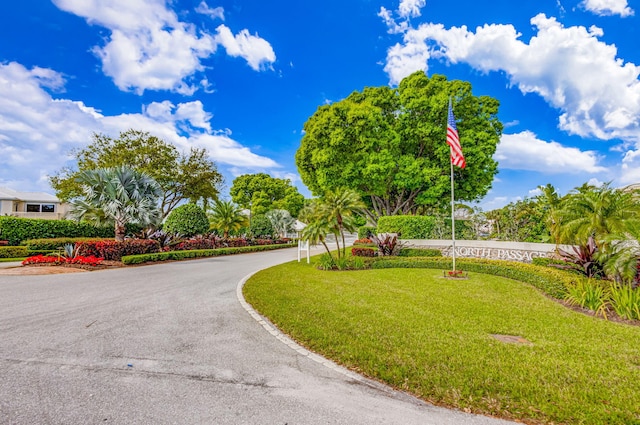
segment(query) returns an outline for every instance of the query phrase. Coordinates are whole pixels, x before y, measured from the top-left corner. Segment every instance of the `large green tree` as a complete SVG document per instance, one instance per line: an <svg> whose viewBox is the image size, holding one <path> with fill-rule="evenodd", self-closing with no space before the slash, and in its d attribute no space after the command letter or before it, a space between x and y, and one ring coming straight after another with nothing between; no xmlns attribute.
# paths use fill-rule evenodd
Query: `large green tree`
<svg viewBox="0 0 640 425"><path fill-rule="evenodd" d="M502 125L497 116L499 101L490 97L472 95L470 83L461 81L448 81L445 76L435 75L429 78L421 70L403 79L397 88L383 87L366 88L361 92L356 91L342 101L319 107L304 125L305 134L296 155L296 163L303 181L314 195L322 195L328 190L344 187L356 190L367 203L370 217L413 213L422 205L444 205L450 200L450 153L446 138L448 100L452 99L459 134L467 165L464 169L455 168L455 193L458 200L473 201L485 195L490 188L497 169L497 163L493 158L502 130Z"/></svg>
<svg viewBox="0 0 640 425"><path fill-rule="evenodd" d="M304 204L304 196L299 193L296 187L292 185L290 179L285 179L275 178L265 173L241 175L234 179L230 192L232 201L246 209L250 209L252 214L256 215L260 214L264 214L273 209L280 209L287 210L293 217L297 217Z"/></svg>
<svg viewBox="0 0 640 425"><path fill-rule="evenodd" d="M183 200L194 202L202 201L205 205L211 200L216 200L223 180L214 163L209 159L206 149L192 148L188 154L180 153L175 146L146 132L129 130L121 133L117 139L94 133L92 142L88 146L73 153L77 163L77 169L64 168L55 175L50 177L50 182L58 197L63 200L68 200L78 196L83 192L76 178L84 171L102 168L118 167L125 165L150 176L157 181L162 190L160 205L164 217Z"/></svg>
<svg viewBox="0 0 640 425"><path fill-rule="evenodd" d="M110 224L114 226L116 241L123 241L125 236L125 228L128 223L137 224L141 226L152 226L159 223L161 212L159 208L159 201L162 191L157 182L149 176L126 166L82 171L77 175L77 181L83 194L71 200L71 216L78 220L82 220L99 225Z"/></svg>

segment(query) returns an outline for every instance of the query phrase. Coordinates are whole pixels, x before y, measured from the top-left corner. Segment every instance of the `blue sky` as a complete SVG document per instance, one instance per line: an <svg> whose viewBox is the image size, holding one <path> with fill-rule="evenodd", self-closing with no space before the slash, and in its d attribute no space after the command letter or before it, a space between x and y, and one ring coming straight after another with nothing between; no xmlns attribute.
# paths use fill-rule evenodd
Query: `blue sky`
<svg viewBox="0 0 640 425"><path fill-rule="evenodd" d="M501 100L499 116L505 127L496 155L500 167L491 191L479 204L486 211L535 194L537 186L552 183L562 195L582 183L612 181L615 187L640 182L640 40L639 4L622 0L542 0L514 3L510 1L393 0L302 1L222 0L25 0L2 3L0 17L0 185L23 191L51 191L46 177L73 163L70 152L89 144L93 132L115 136L130 128L146 130L186 151L192 146L206 148L224 176L228 188L236 175L260 172L291 179L307 197L309 193L299 179L294 160L304 122L321 104L337 101L366 86L396 85L405 76L417 70L472 82L474 95L488 95Z"/></svg>

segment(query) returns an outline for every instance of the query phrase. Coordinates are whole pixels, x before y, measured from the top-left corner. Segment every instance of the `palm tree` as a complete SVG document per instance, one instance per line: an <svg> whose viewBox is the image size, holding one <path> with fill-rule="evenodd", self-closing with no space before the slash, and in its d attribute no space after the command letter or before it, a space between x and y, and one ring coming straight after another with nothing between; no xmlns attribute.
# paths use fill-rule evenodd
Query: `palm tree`
<svg viewBox="0 0 640 425"><path fill-rule="evenodd" d="M624 234L629 224L640 220L640 203L637 202L632 193L619 190L610 187L610 182L598 187L584 185L572 191L567 197L558 213L558 234L560 242L583 244L589 236L593 236L600 244L608 234Z"/></svg>
<svg viewBox="0 0 640 425"><path fill-rule="evenodd" d="M214 205L210 210L209 219L212 227L219 230L222 230L224 238L228 238L230 231L235 231L247 226L248 224L248 218L239 206L230 201L222 201L216 200Z"/></svg>
<svg viewBox="0 0 640 425"><path fill-rule="evenodd" d="M266 218L270 221L275 232L281 237L285 237L287 232L292 228L295 221L288 210L276 209L270 211L266 213Z"/></svg>
<svg viewBox="0 0 640 425"><path fill-rule="evenodd" d="M558 194L555 187L550 184L538 186L538 188L541 192L541 194L535 197L537 204L543 212L547 228L549 230L549 234L555 238L556 243L558 243L557 235L558 235L557 227L558 223L558 210L561 204L562 199Z"/></svg>
<svg viewBox="0 0 640 425"><path fill-rule="evenodd" d="M607 275L614 277L617 281L631 282L637 278L640 270L638 269L640 257L640 224L636 222L628 222L625 234L613 234L606 237L605 242L606 249L601 254L601 259L604 264L604 269Z"/></svg>
<svg viewBox="0 0 640 425"><path fill-rule="evenodd" d="M124 241L126 224L131 223L148 226L157 224L163 214L158 204L163 191L156 181L148 175L126 166L82 171L77 178L83 190L83 196L71 201L71 216L78 220L84 220L98 225L113 224L115 232L115 241Z"/></svg>
<svg viewBox="0 0 640 425"><path fill-rule="evenodd" d="M319 233L324 232L324 235L331 233L335 236L336 241L338 258L346 255L345 235L345 231L353 232L357 229L356 218L356 214L360 214L365 209L365 205L362 201L358 193L349 189L339 189L341 190L327 192L322 198L315 200L302 210L300 214L303 221L307 221L308 225L301 234L302 240L310 240L314 236L316 242L321 241L327 250L330 256L331 255L325 241L325 237L319 238Z"/></svg>

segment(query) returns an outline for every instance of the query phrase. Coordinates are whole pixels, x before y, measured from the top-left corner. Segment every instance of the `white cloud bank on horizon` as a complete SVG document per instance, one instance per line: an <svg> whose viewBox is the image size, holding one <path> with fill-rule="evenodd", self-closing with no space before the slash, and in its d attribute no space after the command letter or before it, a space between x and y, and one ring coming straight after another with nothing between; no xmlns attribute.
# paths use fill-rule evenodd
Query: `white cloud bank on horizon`
<svg viewBox="0 0 640 425"><path fill-rule="evenodd" d="M85 147L91 140L91 135L95 132L117 137L119 133L131 128L148 132L177 146L179 150L187 152L191 147L206 148L210 157L216 164L248 170L265 170L281 167L276 162L269 158L255 154L251 150L232 139L230 130L212 130L210 121L213 116L205 111L200 100L176 104L169 102L155 102L145 106L141 113L124 114L108 116L82 102L52 97L44 88L61 90L65 81L60 74L50 69L38 68L28 69L16 62L0 64L0 164L4 175L12 178L0 180L0 186L7 186L21 190L50 190L47 178L69 163L71 149Z"/></svg>
<svg viewBox="0 0 640 425"><path fill-rule="evenodd" d="M582 151L576 148L566 147L554 141L548 142L541 140L531 131L525 131L515 134L503 134L497 148L494 158L498 161L501 168L519 170L535 171L547 174L563 174L598 173L607 172L606 168L598 165L599 158L596 152L590 151Z"/></svg>
<svg viewBox="0 0 640 425"><path fill-rule="evenodd" d="M628 5L627 0L585 0L579 4L586 10L600 16L607 16L618 15L622 17L625 17L634 15L634 11Z"/></svg>
<svg viewBox="0 0 640 425"><path fill-rule="evenodd" d="M147 90L169 90L185 95L190 95L200 88L208 89L207 77L197 76L206 70L201 61L213 55L221 45L230 56L244 58L251 68L257 71L270 68L276 57L272 46L265 40L243 28L235 37L227 26L219 24L214 35L198 29L193 24L179 21L175 12L167 8L165 0L112 0L108 1L94 0L52 0L59 9L85 18L89 24L99 25L111 31L103 46L94 46L93 51L102 62L102 69L106 76L111 77L118 88L124 91L134 91L139 94ZM213 18L224 19L224 11L221 7L211 8L203 0L196 9L197 13L206 14Z"/></svg>
<svg viewBox="0 0 640 425"><path fill-rule="evenodd" d="M441 59L453 64L465 63L482 72L502 71L506 74L510 83L518 87L522 93L536 93L553 107L560 110L559 128L571 134L608 140L618 138L640 143L640 67L616 57L617 51L616 46L606 44L597 38L603 35L602 30L594 26L588 29L582 26L564 27L556 19L540 14L530 20L539 32L527 44L520 40L520 35L512 25L486 24L471 32L464 26L445 29L443 25L429 23L405 30L403 43L398 43L389 49L385 68L393 84L397 84L402 78L417 70L428 70L428 59Z"/></svg>

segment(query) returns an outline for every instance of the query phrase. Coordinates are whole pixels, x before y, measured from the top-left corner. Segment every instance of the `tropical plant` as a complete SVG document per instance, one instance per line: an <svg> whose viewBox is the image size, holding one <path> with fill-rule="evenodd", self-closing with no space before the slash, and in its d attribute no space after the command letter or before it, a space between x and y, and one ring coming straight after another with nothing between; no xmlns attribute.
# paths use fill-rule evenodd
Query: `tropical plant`
<svg viewBox="0 0 640 425"><path fill-rule="evenodd" d="M70 213L73 218L90 222L94 224L103 225L109 223L114 225L116 241L124 241L127 223L134 223L143 226L151 226L157 224L161 215L159 201L162 191L157 182L146 174L134 170L126 166L92 170L80 172L77 179L82 188L83 196L72 200Z"/></svg>
<svg viewBox="0 0 640 425"><path fill-rule="evenodd" d="M234 231L239 229L248 225L249 219L244 213L242 208L230 201L223 201L217 200L210 210L209 219L212 228L222 232L224 238L228 238L230 231Z"/></svg>
<svg viewBox="0 0 640 425"><path fill-rule="evenodd" d="M378 252L380 256L388 256L397 255L402 247L402 245L399 241L397 235L393 234L381 234L372 236L372 240L378 248Z"/></svg>
<svg viewBox="0 0 640 425"><path fill-rule="evenodd" d="M639 285L640 281L640 225L632 221L627 223L627 230L623 235L615 234L609 235L603 239L607 248L603 256L604 267L607 274L619 282L629 283L634 287Z"/></svg>
<svg viewBox="0 0 640 425"><path fill-rule="evenodd" d="M598 248L595 240L593 236L589 236L585 245L573 246L568 250L558 248L558 254L563 258L564 264L551 264L550 266L563 269L575 270L583 274L589 278L600 278L604 277L604 271L603 266L598 259Z"/></svg>
<svg viewBox="0 0 640 425"><path fill-rule="evenodd" d="M206 214L202 208L195 204L190 203L179 206L172 210L164 223L163 228L166 232L183 237L189 237L206 233L209 229L209 220Z"/></svg>
<svg viewBox="0 0 640 425"><path fill-rule="evenodd" d="M589 236L594 236L596 241L602 241L609 234L624 234L630 223L640 221L640 204L634 197L633 193L611 188L610 183L606 183L601 186L597 187L586 184L573 190L566 198L558 212L557 240L564 243L580 244L587 240Z"/></svg>
<svg viewBox="0 0 640 425"><path fill-rule="evenodd" d="M600 314L606 318L607 292L602 283L593 279L580 279L573 285L569 285L567 288L567 293L564 300L570 305L576 305L589 310L593 311L596 315Z"/></svg>
<svg viewBox="0 0 640 425"><path fill-rule="evenodd" d="M286 237L286 234L292 230L295 222L289 211L281 209L275 209L277 210L272 210L266 213L266 218L270 221L275 232L278 236L282 237Z"/></svg>
<svg viewBox="0 0 640 425"><path fill-rule="evenodd" d="M610 303L611 307L620 317L631 320L640 320L640 289L631 287L630 285L612 285L610 289Z"/></svg>
<svg viewBox="0 0 640 425"><path fill-rule="evenodd" d="M327 192L322 198L311 201L301 212L301 219L308 223L301 233L301 238L312 243L321 242L331 257L331 253L326 243L326 235L330 233L334 235L337 249L337 259L346 256L345 232L353 232L357 230L357 224L355 220L356 214L361 213L365 206L357 192L349 189L340 190Z"/></svg>

